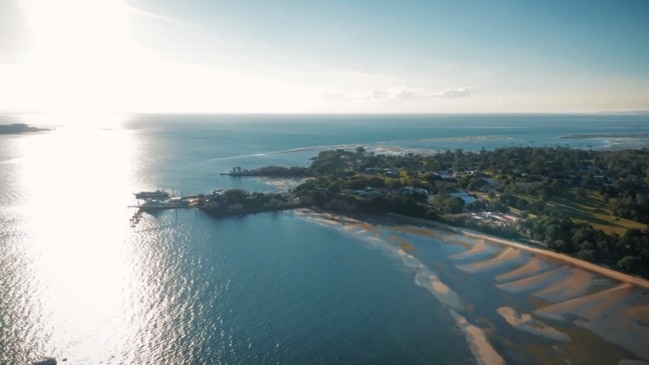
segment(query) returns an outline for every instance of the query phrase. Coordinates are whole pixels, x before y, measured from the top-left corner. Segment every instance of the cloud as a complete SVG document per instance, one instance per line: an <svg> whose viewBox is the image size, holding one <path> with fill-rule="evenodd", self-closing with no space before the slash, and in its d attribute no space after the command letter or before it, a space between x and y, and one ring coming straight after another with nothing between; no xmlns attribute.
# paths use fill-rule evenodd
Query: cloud
<svg viewBox="0 0 649 365"><path fill-rule="evenodd" d="M394 96L396 99L405 100L414 99L418 98L425 97L425 93L424 93L420 90L419 90L403 88L397 92Z"/></svg>
<svg viewBox="0 0 649 365"><path fill-rule="evenodd" d="M335 92L327 92L322 95L322 100L327 101L356 100L376 101L391 100L404 101L409 100L438 98L448 99L457 98L469 98L478 91L472 87L464 87L445 89L438 92L434 92L418 89L403 87L386 89L375 89L363 92L351 92L347 93Z"/></svg>
<svg viewBox="0 0 649 365"><path fill-rule="evenodd" d="M325 101L338 101L348 99L348 98L345 94L341 93L331 92L326 92L322 94L322 99Z"/></svg>
<svg viewBox="0 0 649 365"><path fill-rule="evenodd" d="M381 90L371 90L366 96L365 98L368 99L374 100L389 99L391 96L389 92Z"/></svg>
<svg viewBox="0 0 649 365"><path fill-rule="evenodd" d="M438 93L432 95L433 97L446 98L463 98L470 97L478 91L471 87L462 87L460 88L446 89L441 91Z"/></svg>

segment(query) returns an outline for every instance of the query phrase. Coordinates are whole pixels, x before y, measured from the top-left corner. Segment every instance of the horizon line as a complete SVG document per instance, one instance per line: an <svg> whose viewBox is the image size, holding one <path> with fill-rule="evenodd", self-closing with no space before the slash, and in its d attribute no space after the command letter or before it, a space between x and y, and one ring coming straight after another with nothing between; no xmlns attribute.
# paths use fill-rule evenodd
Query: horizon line
<svg viewBox="0 0 649 365"><path fill-rule="evenodd" d="M613 110L591 111L567 111L559 112L555 111L541 112L530 111L526 112L422 112L389 112L385 113L367 112L259 112L195 112L189 111L167 112L163 111L157 112L152 111L122 112L113 112L103 111L89 112L85 111L77 112L67 112L25 111L6 111L0 110L0 115L56 115L60 116L71 115L175 115L232 115L289 116L293 115L298 116L347 116L351 115L364 116L398 115L402 116L449 115L649 115L649 110L643 109L636 110L621 110L617 111Z"/></svg>

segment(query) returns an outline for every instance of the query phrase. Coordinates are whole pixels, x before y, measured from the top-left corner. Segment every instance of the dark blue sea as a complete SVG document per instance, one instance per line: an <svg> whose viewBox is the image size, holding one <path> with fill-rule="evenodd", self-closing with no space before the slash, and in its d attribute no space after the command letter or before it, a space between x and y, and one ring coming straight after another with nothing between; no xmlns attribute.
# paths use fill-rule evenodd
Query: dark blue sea
<svg viewBox="0 0 649 365"><path fill-rule="evenodd" d="M628 135L649 132L649 117L601 115L336 115L332 116L272 115L129 115L107 118L75 117L76 123L66 123L65 117L3 115L0 124L24 122L54 127L52 131L15 135L0 135L0 364L27 364L45 355L68 359L66 364L477 364L469 339L442 300L416 281L420 271L388 251L343 230L336 229L294 212L269 213L215 220L194 209L145 214L132 225L134 192L161 188L187 195L234 187L262 191L285 190L286 182L220 176L234 166L253 168L267 165L306 166L320 150L361 146L376 153L429 153L451 149L478 150L509 146L564 146L599 149L649 147L648 140ZM440 247L419 242L415 256L434 273L440 269L432 263ZM507 350L507 340L492 340L492 345L509 363L525 357L525 345ZM466 313L467 319L490 336L491 326ZM451 277L457 292L471 298L472 289ZM565 139L575 134L593 134L593 138ZM479 306L480 295L473 293L472 306Z"/></svg>

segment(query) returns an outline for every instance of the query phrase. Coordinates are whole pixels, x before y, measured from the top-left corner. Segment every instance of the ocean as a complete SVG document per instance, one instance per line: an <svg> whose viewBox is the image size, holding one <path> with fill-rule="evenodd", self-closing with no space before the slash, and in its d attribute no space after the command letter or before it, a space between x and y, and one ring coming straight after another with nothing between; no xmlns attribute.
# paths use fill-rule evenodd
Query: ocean
<svg viewBox="0 0 649 365"><path fill-rule="evenodd" d="M503 301L517 301L529 309L526 297L484 288L484 280L453 268L451 257L463 251L462 245L444 245L445 239L400 234L378 217L352 226L298 212L268 213L216 220L192 209L146 214L132 226L134 192L161 188L188 195L229 187L268 192L286 188L291 182L221 176L233 167L253 168L267 165L306 166L320 150L361 146L376 153L428 153L458 148L475 151L506 146L564 146L599 149L648 147L649 117L604 115L189 115L125 115L116 119L96 121L91 116L73 126L46 117L3 115L0 123L27 122L56 127L51 131L0 137L0 364L27 364L45 355L68 359L67 364L269 364L361 364L365 363L440 364L486 364L444 298L422 282L422 273L449 285L462 301L462 316L482 332L506 363L547 363L563 353L543 354L554 343L515 334L490 308L501 307ZM396 235L415 245L410 263L390 241ZM580 334L589 345L607 346L597 335ZM613 346L606 353L631 358L630 351ZM593 138L564 138L589 133ZM572 350L583 348L578 340Z"/></svg>

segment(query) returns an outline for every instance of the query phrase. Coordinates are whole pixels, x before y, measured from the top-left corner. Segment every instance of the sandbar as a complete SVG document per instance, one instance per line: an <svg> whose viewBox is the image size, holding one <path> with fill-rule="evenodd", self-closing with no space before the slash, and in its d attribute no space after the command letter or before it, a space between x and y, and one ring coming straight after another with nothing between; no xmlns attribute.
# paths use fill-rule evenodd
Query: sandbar
<svg viewBox="0 0 649 365"><path fill-rule="evenodd" d="M523 265L514 270L499 275L494 279L498 282L512 281L535 275L543 272L549 269L550 267L546 262L536 257L533 257Z"/></svg>
<svg viewBox="0 0 649 365"><path fill-rule="evenodd" d="M562 302L571 299L585 295L588 291L595 283L593 274L583 270L575 268L570 268L568 277L534 293L533 295L552 303Z"/></svg>
<svg viewBox="0 0 649 365"><path fill-rule="evenodd" d="M532 314L519 313L514 309L510 307L501 307L496 310L512 327L523 331L551 339L563 342L570 342L570 337L566 334L533 318Z"/></svg>
<svg viewBox="0 0 649 365"><path fill-rule="evenodd" d="M522 292L536 290L547 287L557 281L565 279L570 269L566 266L562 266L553 270L545 272L529 277L506 283L495 285L500 289L512 292Z"/></svg>
<svg viewBox="0 0 649 365"><path fill-rule="evenodd" d="M461 265L455 265L461 270L472 273L480 272L497 269L502 267L519 263L527 259L527 255L521 255L521 250L520 250L509 247L503 250L498 256L487 260Z"/></svg>

